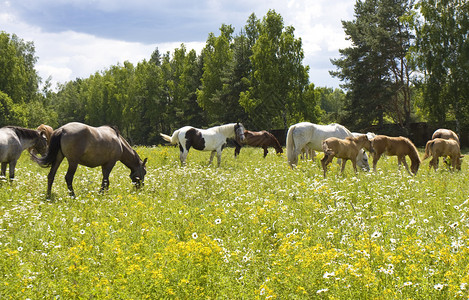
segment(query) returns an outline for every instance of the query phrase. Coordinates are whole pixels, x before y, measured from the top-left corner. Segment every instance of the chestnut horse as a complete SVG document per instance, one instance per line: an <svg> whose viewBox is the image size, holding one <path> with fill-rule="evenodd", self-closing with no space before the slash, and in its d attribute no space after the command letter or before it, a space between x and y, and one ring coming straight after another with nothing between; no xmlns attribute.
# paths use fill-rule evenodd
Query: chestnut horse
<svg viewBox="0 0 469 300"><path fill-rule="evenodd" d="M427 159L429 156L433 156L429 164L430 169L433 166L435 170L438 168L439 158L441 156L450 156L452 164L452 169L461 170L461 162L462 156L460 152L460 148L459 144L456 140L450 139L435 138L435 139L428 141L425 148L425 154L423 160Z"/></svg>
<svg viewBox="0 0 469 300"><path fill-rule="evenodd" d="M357 173L357 156L360 150L364 148L373 154L373 148L369 139L367 135L364 134L359 136L347 137L345 139L341 139L334 137L330 137L323 141L322 146L325 155L321 162L323 169L325 178L326 176L327 165L331 162L334 157L341 158L342 160L342 164L341 173L343 173L347 160L351 160L355 173Z"/></svg>
<svg viewBox="0 0 469 300"><path fill-rule="evenodd" d="M390 156L398 156L398 163L399 169L402 162L410 175L416 174L419 168L421 161L417 149L413 143L409 139L405 137L391 137L383 135L377 135L372 140L372 146L374 150L373 157L373 169L376 173L376 165L382 154ZM405 158L406 154L410 158L411 162L411 169L410 171Z"/></svg>
<svg viewBox="0 0 469 300"><path fill-rule="evenodd" d="M67 158L68 164L68 169L65 178L71 197L75 195L72 183L74 175L79 164L93 168L101 165L103 175L101 191L109 188L109 174L118 160L131 170L130 178L138 189L143 183L146 172L146 166L147 158L143 162L137 153L120 134L116 128L108 126L94 127L84 124L76 122L72 122L65 125L54 131L51 137L50 144L46 156L40 158L31 153L32 159L38 163L42 167L51 167L48 177L47 196L50 199L52 185L57 171L64 158Z"/></svg>
<svg viewBox="0 0 469 300"><path fill-rule="evenodd" d="M241 149L243 145L246 145L256 147L260 147L264 149L264 158L268 155L268 147L272 147L275 148L277 154L283 153L283 150L279 142L274 135L267 131L263 130L258 132L254 131L245 130L244 133L245 140L242 143L239 139L235 139L235 157L239 154Z"/></svg>

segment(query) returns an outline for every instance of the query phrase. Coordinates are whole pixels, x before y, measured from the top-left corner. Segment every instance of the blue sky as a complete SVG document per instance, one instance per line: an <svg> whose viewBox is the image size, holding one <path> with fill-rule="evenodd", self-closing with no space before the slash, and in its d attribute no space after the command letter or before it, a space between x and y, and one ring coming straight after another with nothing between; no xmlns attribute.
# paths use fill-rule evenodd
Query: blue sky
<svg viewBox="0 0 469 300"><path fill-rule="evenodd" d="M44 80L51 75L53 84L61 83L78 78L85 78L112 65L129 61L136 64L144 59L148 59L156 47L162 52L172 51L184 43L188 49L195 49L198 54L203 47L210 31L218 35L220 24L229 24L235 26L235 33L239 33L251 13L255 13L258 18L262 18L270 8L282 15L285 25L295 27L295 36L302 39L305 56L304 63L310 66L310 81L317 86L339 87L340 83L337 78L332 78L327 71L335 69L329 59L339 57L338 49L349 46L342 28L341 20L352 20L354 1L348 0L240 0L233 1L201 0L196 1L180 0L39 0L0 0L0 30L11 34L14 33L26 41L33 41L39 58L36 68Z"/></svg>

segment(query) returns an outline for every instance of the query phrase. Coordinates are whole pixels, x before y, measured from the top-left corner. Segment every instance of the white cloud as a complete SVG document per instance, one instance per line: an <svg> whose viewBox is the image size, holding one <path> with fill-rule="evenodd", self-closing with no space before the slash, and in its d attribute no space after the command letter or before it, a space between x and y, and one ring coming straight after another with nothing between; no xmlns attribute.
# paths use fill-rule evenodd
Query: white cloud
<svg viewBox="0 0 469 300"><path fill-rule="evenodd" d="M157 46L161 53L170 52L184 43L187 49L195 49L198 54L205 44L205 40L195 41L182 41L158 43L148 43L121 41L116 38L101 38L93 34L88 34L70 30L51 33L23 19L15 11L15 4L0 0L0 28L8 33L14 33L26 41L33 41L36 48L36 54L39 58L36 67L40 75L44 80L51 76L53 83L62 83L78 78L85 78L96 72L125 61L136 64L144 59L148 59ZM353 1L343 0L288 0L254 1L240 0L234 3L230 1L213 1L214 5L209 1L201 2L200 9L203 15L197 16L198 12L192 12L189 23L197 17L197 22L221 22L211 26L216 34L218 28L222 23L235 25L237 33L241 30L250 14L254 11L258 18L262 18L270 8L283 15L285 26L295 26L295 37L301 37L305 54L305 63L311 65L310 80L318 86L338 86L338 80L330 77L328 70L335 69L328 60L339 55L338 49L349 46L341 25L341 20L350 20L353 15ZM146 7L151 11L162 10L171 12L171 18L180 17L182 22L188 9L189 4L184 7L184 1L178 0L170 1L148 2L144 0L131 1L97 0L20 0L21 5L29 5L45 9L47 5L71 4L81 7L94 7L98 10L105 11L130 10L134 7L139 7L137 13ZM201 30L194 28L188 28L186 23L182 30L187 30L191 38L190 30ZM181 15L172 15L178 12L174 3L180 6ZM201 34L207 36L209 32L205 32ZM138 27L130 30L139 31ZM161 23L165 20L154 20ZM166 36L169 41L172 36ZM160 26L156 22L154 26Z"/></svg>

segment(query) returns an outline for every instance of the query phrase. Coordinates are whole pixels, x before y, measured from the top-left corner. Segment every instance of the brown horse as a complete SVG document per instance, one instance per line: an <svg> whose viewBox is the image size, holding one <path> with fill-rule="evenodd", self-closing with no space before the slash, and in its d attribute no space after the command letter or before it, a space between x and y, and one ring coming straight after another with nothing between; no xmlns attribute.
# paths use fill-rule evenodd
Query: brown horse
<svg viewBox="0 0 469 300"><path fill-rule="evenodd" d="M235 157L239 154L241 149L243 145L247 145L255 147L260 147L264 149L264 159L268 153L268 147L274 147L278 155L284 152L280 144L273 134L269 132L264 130L259 132L246 130L244 132L245 140L242 142L237 139L235 141Z"/></svg>
<svg viewBox="0 0 469 300"><path fill-rule="evenodd" d="M72 184L74 175L79 164L93 168L101 165L103 177L101 191L108 189L109 185L109 175L116 162L120 161L131 170L130 178L137 188L143 184L146 168L145 166L147 159L142 162L136 151L132 149L125 139L122 137L117 129L109 126L93 127L77 122L73 122L65 125L54 131L51 137L49 149L46 156L40 158L32 154L33 160L43 167L51 166L48 178L47 197L51 197L51 190L55 175L63 159L67 158L69 166L65 178L71 196L75 196Z"/></svg>
<svg viewBox="0 0 469 300"><path fill-rule="evenodd" d="M356 168L358 152L363 148L364 148L373 154L373 148L370 140L369 140L367 135L361 135L354 137L346 137L345 139L341 139L334 137L330 137L323 141L322 146L325 155L321 162L323 169L325 178L326 176L327 165L331 162L334 157L341 158L342 162L341 173L343 173L347 160L351 160L355 173L357 173L357 166Z"/></svg>
<svg viewBox="0 0 469 300"><path fill-rule="evenodd" d="M459 139L457 135L454 131L447 129L438 129L433 133L432 138L432 140L437 139L435 138L450 139L457 141L458 145L460 145L460 143Z"/></svg>
<svg viewBox="0 0 469 300"><path fill-rule="evenodd" d="M430 169L433 166L435 170L438 168L439 158L441 156L449 156L451 159L453 169L461 170L461 160L463 156L461 156L459 143L455 140L451 139L436 138L427 142L425 149L425 154L423 160L427 159L429 156L433 156L429 164Z"/></svg>
<svg viewBox="0 0 469 300"><path fill-rule="evenodd" d="M382 154L390 156L398 156L398 163L399 169L402 162L409 174L416 174L419 168L421 162L418 153L417 149L413 143L407 138L403 137L391 137L383 135L378 135L372 139L372 146L374 150L373 157L373 169L376 173L376 165ZM406 154L410 158L411 162L411 169L410 171L405 158Z"/></svg>

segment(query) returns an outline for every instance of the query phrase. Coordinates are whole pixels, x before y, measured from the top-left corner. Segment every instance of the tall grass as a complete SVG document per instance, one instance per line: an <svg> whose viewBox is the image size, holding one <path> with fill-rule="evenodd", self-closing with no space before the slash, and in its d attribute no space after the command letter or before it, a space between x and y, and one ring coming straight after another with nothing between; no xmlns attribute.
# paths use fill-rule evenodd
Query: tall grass
<svg viewBox="0 0 469 300"><path fill-rule="evenodd" d="M45 198L48 169L42 169L23 155L18 165L15 182L0 183L0 294L4 299L71 298L125 299L160 298L298 299L311 298L351 299L416 299L468 297L469 267L468 231L469 187L468 163L463 163L461 172L450 172L441 167L437 172L428 170L428 160L423 163L417 175L411 178L404 169L398 172L396 157L380 159L377 174L361 172L355 176L349 162L342 176L336 163L331 165L327 179L323 178L319 161L301 161L295 170L289 169L285 156L270 154L263 160L261 149L243 148L239 157L234 160L233 149L224 149L221 168L207 167L209 153L191 150L185 167L180 167L177 147L139 147L140 156L149 158L144 189L136 190L132 187L128 168L118 163L111 174L109 191L100 195L101 171L80 166L74 180L76 198L69 198L64 180L67 164L63 163L54 182L52 201Z"/></svg>

